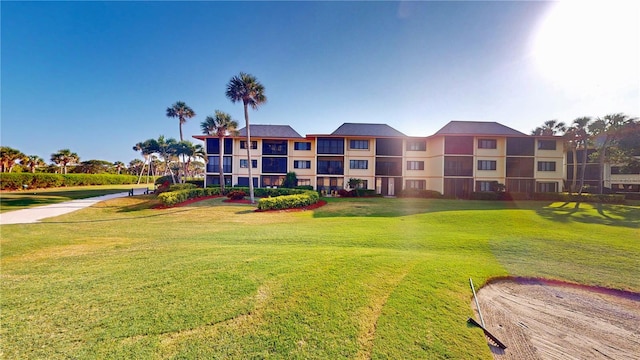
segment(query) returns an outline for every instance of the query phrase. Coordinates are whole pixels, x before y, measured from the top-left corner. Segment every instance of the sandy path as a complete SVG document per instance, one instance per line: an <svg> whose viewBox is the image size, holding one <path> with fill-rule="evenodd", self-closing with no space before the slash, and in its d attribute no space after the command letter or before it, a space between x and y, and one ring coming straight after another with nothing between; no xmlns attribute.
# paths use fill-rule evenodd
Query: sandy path
<svg viewBox="0 0 640 360"><path fill-rule="evenodd" d="M613 294L572 286L555 285L536 281L519 281L503 280L486 285L478 293L478 298L487 330L488 330L507 346L506 351L491 345L494 358L499 360L516 359L633 359L640 360L640 294ZM479 320L476 310L475 320Z"/></svg>

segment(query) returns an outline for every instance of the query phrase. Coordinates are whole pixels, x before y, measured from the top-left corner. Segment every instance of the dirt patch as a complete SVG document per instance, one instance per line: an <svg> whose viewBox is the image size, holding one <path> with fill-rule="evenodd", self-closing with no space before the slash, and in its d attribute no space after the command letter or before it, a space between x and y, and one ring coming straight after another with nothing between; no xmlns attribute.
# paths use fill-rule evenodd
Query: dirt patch
<svg viewBox="0 0 640 360"><path fill-rule="evenodd" d="M512 279L492 282L477 292L478 299L487 330L507 346L506 351L489 344L496 360L519 359L640 359L640 294L630 292L599 288L594 288L552 281L525 279ZM477 311L472 300L472 307ZM476 314L475 319L480 320Z"/></svg>

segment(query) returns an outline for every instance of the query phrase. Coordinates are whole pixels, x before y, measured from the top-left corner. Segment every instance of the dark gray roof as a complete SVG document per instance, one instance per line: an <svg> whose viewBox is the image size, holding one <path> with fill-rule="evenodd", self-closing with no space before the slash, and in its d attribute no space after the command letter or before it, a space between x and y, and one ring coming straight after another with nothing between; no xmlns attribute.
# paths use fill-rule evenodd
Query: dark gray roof
<svg viewBox="0 0 640 360"><path fill-rule="evenodd" d="M301 138L303 137L299 134L292 128L288 125L262 125L257 124L253 125L250 125L251 129L251 137L270 138ZM239 136L246 136L246 128L239 129Z"/></svg>
<svg viewBox="0 0 640 360"><path fill-rule="evenodd" d="M522 136L527 134L525 134L496 122L465 121L451 121L433 135L491 135L514 136Z"/></svg>
<svg viewBox="0 0 640 360"><path fill-rule="evenodd" d="M344 123L330 135L351 136L359 136L382 137L406 137L406 135L386 124L378 124L356 123Z"/></svg>

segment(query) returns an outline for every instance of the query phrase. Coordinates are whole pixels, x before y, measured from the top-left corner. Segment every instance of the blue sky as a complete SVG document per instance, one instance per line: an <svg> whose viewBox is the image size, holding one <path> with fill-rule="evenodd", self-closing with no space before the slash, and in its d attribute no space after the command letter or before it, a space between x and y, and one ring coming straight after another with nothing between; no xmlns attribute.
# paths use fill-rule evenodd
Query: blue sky
<svg viewBox="0 0 640 360"><path fill-rule="evenodd" d="M185 137L200 134L200 122L217 109L230 113L244 127L242 105L232 103L223 95L228 80L241 71L253 74L265 86L268 103L249 114L253 124L287 124L302 134L328 134L345 122L385 123L408 135L429 136L451 120L496 121L526 133L550 118L570 122L576 117L622 112L632 116L640 115L639 7L633 1L599 2L590 8L582 3L564 6L551 2L96 2L1 2L1 143L49 160L51 153L68 147L84 160L96 159L127 162L140 156L131 149L136 142L162 135L179 138L178 120L166 118L166 108L178 100L185 101L198 114L184 126Z"/></svg>

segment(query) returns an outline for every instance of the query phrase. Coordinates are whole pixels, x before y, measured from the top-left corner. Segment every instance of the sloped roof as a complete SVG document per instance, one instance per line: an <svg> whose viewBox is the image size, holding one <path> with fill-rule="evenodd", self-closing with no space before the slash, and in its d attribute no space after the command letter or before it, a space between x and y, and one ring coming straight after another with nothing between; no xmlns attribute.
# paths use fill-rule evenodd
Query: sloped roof
<svg viewBox="0 0 640 360"><path fill-rule="evenodd" d="M466 121L451 121L435 133L434 136L439 135L490 135L513 136L526 136L526 134L503 125L496 122Z"/></svg>
<svg viewBox="0 0 640 360"><path fill-rule="evenodd" d="M358 136L381 137L406 137L406 135L386 124L355 123L344 123L330 135L349 136Z"/></svg>
<svg viewBox="0 0 640 360"><path fill-rule="evenodd" d="M257 124L253 125L250 125L251 129L251 137L270 138L301 138L303 137L299 134L292 128L288 125L262 125ZM239 136L243 137L246 136L246 127L239 130Z"/></svg>

